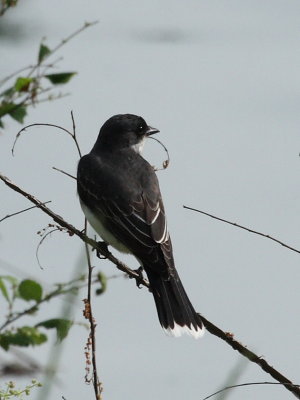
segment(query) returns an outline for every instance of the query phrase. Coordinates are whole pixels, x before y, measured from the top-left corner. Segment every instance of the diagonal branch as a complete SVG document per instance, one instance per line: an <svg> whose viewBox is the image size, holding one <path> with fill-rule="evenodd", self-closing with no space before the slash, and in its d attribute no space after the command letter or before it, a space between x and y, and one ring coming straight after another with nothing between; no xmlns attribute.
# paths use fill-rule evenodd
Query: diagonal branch
<svg viewBox="0 0 300 400"><path fill-rule="evenodd" d="M264 359L253 352L234 338L233 334L225 332L212 323L201 315L201 318L207 330L212 334L218 337L223 340L233 348L233 349L238 351L241 355L245 357L250 361L255 363L260 366L263 370L269 374L276 380L283 385L290 391L300 400L300 385L294 385L292 382L273 367Z"/></svg>
<svg viewBox="0 0 300 400"><path fill-rule="evenodd" d="M102 256L110 260L114 264L116 265L118 269L128 274L130 278L140 279L140 275L136 272L128 267L126 264L119 260L115 257L104 247L99 243L85 235L84 233L76 228L72 225L67 222L60 216L45 206L45 204L30 194L23 190L12 182L6 177L0 173L0 179L8 186L15 191L19 193L25 197L39 208L53 219L57 223L67 230L70 235L74 235L78 236L81 240L97 250ZM149 288L149 284L146 280L142 280L140 283Z"/></svg>
<svg viewBox="0 0 300 400"><path fill-rule="evenodd" d="M130 268L111 254L105 247L88 237L81 231L77 229L51 210L42 202L13 183L6 177L0 174L0 179L8 186L25 197L52 218L57 223L67 230L69 234L78 236L81 240L95 248L100 254L107 258L121 270L126 273L132 278L139 279L139 283L149 288L149 283L145 280L140 280L139 274ZM291 381L270 365L267 361L250 350L235 339L232 334L225 332L205 318L201 314L201 317L207 330L212 334L223 340L235 350L236 350L250 361L255 363L261 367L266 372L272 376L276 380L282 384L300 400L300 386L294 385Z"/></svg>
<svg viewBox="0 0 300 400"><path fill-rule="evenodd" d="M300 250L297 249L292 247L277 239L267 234L262 233L251 229L241 225L224 219L213 215L203 211L193 208L183 205L183 208L200 213L210 217L217 220L221 221L247 231L264 237L276 242L277 243L295 252L300 253Z"/></svg>

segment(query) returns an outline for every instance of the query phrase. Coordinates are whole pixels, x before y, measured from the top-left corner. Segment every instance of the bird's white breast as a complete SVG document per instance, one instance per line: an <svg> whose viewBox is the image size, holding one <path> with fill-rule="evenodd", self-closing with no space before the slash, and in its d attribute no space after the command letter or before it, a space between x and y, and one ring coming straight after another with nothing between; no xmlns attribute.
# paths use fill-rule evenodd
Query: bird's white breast
<svg viewBox="0 0 300 400"><path fill-rule="evenodd" d="M81 207L89 223L93 228L107 244L111 245L119 251L125 253L130 253L126 246L125 246L113 236L113 234L109 231L106 228L103 224L100 218L99 218L80 200Z"/></svg>

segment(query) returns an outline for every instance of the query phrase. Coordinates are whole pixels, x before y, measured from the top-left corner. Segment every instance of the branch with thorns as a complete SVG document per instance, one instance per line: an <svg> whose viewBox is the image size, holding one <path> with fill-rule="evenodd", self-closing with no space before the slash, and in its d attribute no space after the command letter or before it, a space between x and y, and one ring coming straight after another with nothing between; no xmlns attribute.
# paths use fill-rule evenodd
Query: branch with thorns
<svg viewBox="0 0 300 400"><path fill-rule="evenodd" d="M85 379L86 383L93 382L94 392L97 400L101 400L101 394L103 390L103 386L99 379L97 370L96 355L96 325L95 320L93 316L92 305L91 287L92 279L93 266L91 265L91 261L89 248L87 243L85 243L85 247L87 260L88 264L88 295L87 299L84 299L84 304L85 306L83 314L85 318L89 320L90 328L90 332L85 349L86 361L86 372ZM93 367L92 376L93 377L89 377L90 373L90 366L91 362ZM88 232L87 231L87 221L85 217L85 224L84 233ZM92 361L89 361L91 357Z"/></svg>

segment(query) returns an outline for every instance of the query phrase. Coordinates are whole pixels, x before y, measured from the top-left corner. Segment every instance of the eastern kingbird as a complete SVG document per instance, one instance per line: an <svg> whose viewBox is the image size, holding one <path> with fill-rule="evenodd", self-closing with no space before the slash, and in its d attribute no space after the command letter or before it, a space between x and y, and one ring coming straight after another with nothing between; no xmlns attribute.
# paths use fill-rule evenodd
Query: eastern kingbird
<svg viewBox="0 0 300 400"><path fill-rule="evenodd" d="M90 153L82 157L79 162L77 183L81 206L86 217L91 225L107 244L111 245L121 252L133 254L147 274L157 310L160 323L166 332L174 336L180 336L183 332L198 338L204 334L204 328L201 318L195 311L186 293L175 268L171 241L168 230L162 198L157 177L152 166L141 155L144 143L147 137L160 131L149 126L142 117L130 114L114 116L107 120L102 127L96 142Z"/></svg>

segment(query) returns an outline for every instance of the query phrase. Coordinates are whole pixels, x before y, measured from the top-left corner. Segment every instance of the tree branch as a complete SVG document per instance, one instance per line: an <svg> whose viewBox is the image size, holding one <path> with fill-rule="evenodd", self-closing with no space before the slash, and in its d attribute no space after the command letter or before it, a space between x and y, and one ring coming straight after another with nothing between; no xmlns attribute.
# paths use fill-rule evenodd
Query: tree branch
<svg viewBox="0 0 300 400"><path fill-rule="evenodd" d="M298 398L300 399L300 386L294 385L291 381L270 365L267 361L250 350L245 346L235 339L233 334L223 331L218 327L201 315L201 318L207 330L212 334L218 337L223 340L233 348L233 349L238 351L241 355L245 357L250 361L255 363L260 366L263 370L272 376L277 381L282 384Z"/></svg>
<svg viewBox="0 0 300 400"><path fill-rule="evenodd" d="M295 252L300 253L300 250L297 249L292 247L277 239L267 234L262 233L251 229L241 225L224 219L213 215L203 211L193 208L183 205L183 208L197 212L205 215L217 220L221 221L247 231L264 237L276 242L277 243Z"/></svg>
<svg viewBox="0 0 300 400"><path fill-rule="evenodd" d="M82 232L77 229L51 210L43 203L16 185L0 173L0 179L8 186L15 191L21 194L52 218L57 223L67 230L70 235L77 235L82 240L93 247L102 255L107 258L121 270L129 275L129 277L136 279L141 284L149 288L149 283L145 279L141 280L139 274L130 268L111 254L105 247L88 237ZM282 384L300 400L300 386L295 385L287 378L274 368L264 359L253 352L236 340L234 339L233 335L222 330L201 315L201 317L207 330L212 334L223 340L235 350L236 350L250 361L255 363L261 367L266 372L272 376L276 380Z"/></svg>

